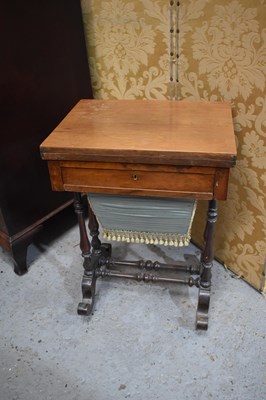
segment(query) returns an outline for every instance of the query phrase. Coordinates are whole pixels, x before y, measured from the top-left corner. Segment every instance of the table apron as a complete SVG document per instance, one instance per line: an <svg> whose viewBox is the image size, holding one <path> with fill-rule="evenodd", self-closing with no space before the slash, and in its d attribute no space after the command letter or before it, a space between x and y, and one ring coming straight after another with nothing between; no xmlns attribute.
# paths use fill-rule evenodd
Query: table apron
<svg viewBox="0 0 266 400"><path fill-rule="evenodd" d="M143 196L195 198L208 199L216 198L222 200L226 199L229 172L229 168L223 168L170 166L158 165L153 166L144 164L114 164L108 165L104 163L82 163L55 161L49 161L49 169L51 180L53 190L60 191L87 192L134 195Z"/></svg>

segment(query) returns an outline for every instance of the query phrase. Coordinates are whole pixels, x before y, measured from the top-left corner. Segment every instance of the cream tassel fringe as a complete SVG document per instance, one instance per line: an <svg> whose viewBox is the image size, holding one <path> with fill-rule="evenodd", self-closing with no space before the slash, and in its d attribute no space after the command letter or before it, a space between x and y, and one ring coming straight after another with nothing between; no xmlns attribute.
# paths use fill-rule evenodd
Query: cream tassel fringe
<svg viewBox="0 0 266 400"><path fill-rule="evenodd" d="M141 243L150 244L179 247L188 246L190 242L191 237L189 233L182 235L177 234L157 233L139 232L110 230L103 228L103 238L112 241L121 241L129 243Z"/></svg>

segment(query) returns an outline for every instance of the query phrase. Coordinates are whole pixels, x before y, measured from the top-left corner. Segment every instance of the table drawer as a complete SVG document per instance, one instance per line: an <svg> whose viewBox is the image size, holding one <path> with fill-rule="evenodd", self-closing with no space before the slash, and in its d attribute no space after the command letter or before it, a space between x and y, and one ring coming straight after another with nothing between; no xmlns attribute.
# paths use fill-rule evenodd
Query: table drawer
<svg viewBox="0 0 266 400"><path fill-rule="evenodd" d="M102 193L113 193L134 194L146 196L185 197L190 197L211 198L213 194L214 182L214 174L194 173L192 169L189 173L179 172L178 170L174 171L146 170L133 169L129 170L125 169L78 168L72 167L61 167L61 173L64 190L73 191L78 191Z"/></svg>

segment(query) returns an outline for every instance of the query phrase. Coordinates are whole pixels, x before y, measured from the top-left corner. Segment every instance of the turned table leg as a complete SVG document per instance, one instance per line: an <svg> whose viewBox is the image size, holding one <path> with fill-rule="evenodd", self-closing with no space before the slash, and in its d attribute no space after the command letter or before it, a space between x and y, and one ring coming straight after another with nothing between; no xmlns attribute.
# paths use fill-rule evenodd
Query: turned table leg
<svg viewBox="0 0 266 400"><path fill-rule="evenodd" d="M82 200L82 197L80 193L74 193L74 209L77 215L79 228L80 238L80 247L82 255L84 259L83 265L84 269L84 274L82 280L82 293L83 299L78 305L78 314L84 315L88 315L91 311L93 306L95 291L95 280L96 280L93 267L91 261L91 245L88 238L85 222L85 206Z"/></svg>
<svg viewBox="0 0 266 400"><path fill-rule="evenodd" d="M207 215L207 220L204 235L204 240L205 242L201 257L201 271L198 304L196 320L196 329L207 330L208 328L208 315L210 300L211 278L211 269L213 264L214 254L214 237L215 225L217 218L217 204L216 200L210 200Z"/></svg>
<svg viewBox="0 0 266 400"><path fill-rule="evenodd" d="M83 265L84 267L84 272L82 280L82 293L83 299L78 305L77 313L81 315L89 315L93 308L95 296L96 278L96 269L99 265L100 256L110 257L111 253L111 246L106 244L102 245L99 239L99 226L95 215L87 201L86 206L85 206L80 193L74 193L74 208L78 218L79 229L80 233L80 247L84 261ZM92 238L90 243L88 238L85 220L85 211L88 206L89 222L89 230Z"/></svg>
<svg viewBox="0 0 266 400"><path fill-rule="evenodd" d="M88 202L89 223L89 226L90 234L92 238L91 243L93 250L100 250L101 246L101 243L98 236L99 236L99 227L97 219L90 206Z"/></svg>
<svg viewBox="0 0 266 400"><path fill-rule="evenodd" d="M90 253L90 249L91 249L90 243L88 239L85 222L85 208L84 204L82 200L82 197L80 193L74 193L74 208L75 212L77 215L79 228L80 236L80 247L82 254L83 258L84 257Z"/></svg>

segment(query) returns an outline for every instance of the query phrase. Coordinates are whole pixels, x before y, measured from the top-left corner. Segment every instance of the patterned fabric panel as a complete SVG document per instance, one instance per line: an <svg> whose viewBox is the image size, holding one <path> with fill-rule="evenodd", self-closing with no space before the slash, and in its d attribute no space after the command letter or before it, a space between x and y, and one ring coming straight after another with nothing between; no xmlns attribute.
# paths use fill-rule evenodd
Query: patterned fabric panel
<svg viewBox="0 0 266 400"><path fill-rule="evenodd" d="M230 102L232 106L236 141L238 150L236 167L231 170L227 202L219 202L215 247L215 256L236 273L258 289L263 290L266 252L266 100L265 92L266 84L266 36L265 32L266 0L223 0L218 2L214 0L181 1L181 8L179 24L180 30L180 38L179 95L181 99L191 99L213 101L219 100ZM202 244L202 233L206 212L206 204L200 202L198 207L192 232L193 240Z"/></svg>
<svg viewBox="0 0 266 400"><path fill-rule="evenodd" d="M168 98L170 91L170 82L169 78L170 70L170 51L169 2L165 0L156 1L152 0L82 0L83 19L88 49L90 69L95 98L136 99L136 98L161 99Z"/></svg>
<svg viewBox="0 0 266 400"><path fill-rule="evenodd" d="M171 84L178 82L178 99L201 99L205 101L224 100L232 104L238 153L237 167L232 170L229 184L228 201L219 203L219 214L216 231L215 256L221 260L225 265L258 289L265 290L266 226L266 89L266 37L265 32L266 10L266 0L185 0L177 2L165 0L82 0L83 17L88 50L90 69L93 83L94 97L98 98L135 99L139 98L166 99L171 98ZM198 206L192 230L193 240L201 244L206 215L206 206L204 202Z"/></svg>
<svg viewBox="0 0 266 400"><path fill-rule="evenodd" d="M147 239L160 242L162 240L164 245L166 240L168 245L181 245L185 245L189 244L191 223L194 215L196 203L194 200L141 197L123 196L96 194L88 193L89 202L94 212L102 226L105 235L109 235L111 240L114 236L116 240L120 240L124 236L125 240L130 237L131 242L136 241L142 237L146 243Z"/></svg>

